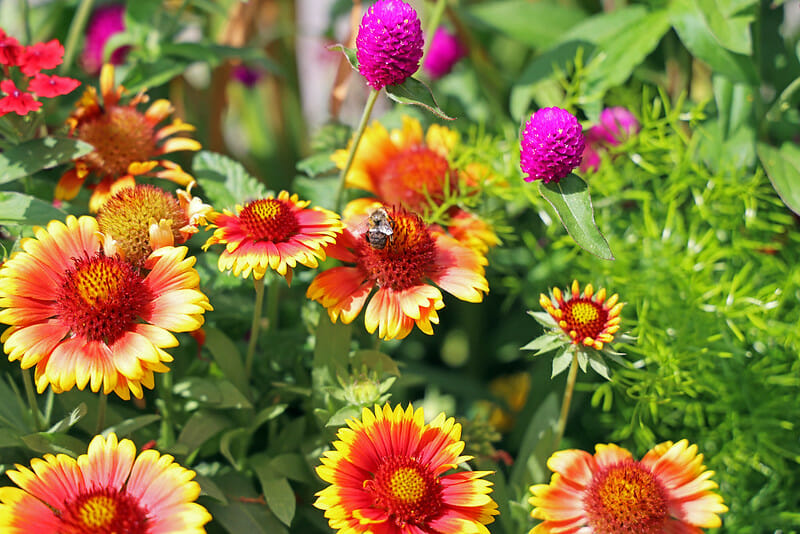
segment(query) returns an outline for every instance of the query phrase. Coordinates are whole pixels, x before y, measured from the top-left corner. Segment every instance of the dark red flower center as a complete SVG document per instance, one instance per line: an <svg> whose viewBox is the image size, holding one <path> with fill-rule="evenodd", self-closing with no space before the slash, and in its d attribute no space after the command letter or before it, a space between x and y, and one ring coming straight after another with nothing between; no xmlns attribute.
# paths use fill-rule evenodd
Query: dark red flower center
<svg viewBox="0 0 800 534"><path fill-rule="evenodd" d="M65 503L64 509L60 514L61 523L58 534L147 534L149 530L149 520L146 509L133 497L124 491L120 491L109 488L100 488L81 495L70 502Z"/></svg>
<svg viewBox="0 0 800 534"><path fill-rule="evenodd" d="M278 243L287 241L299 232L300 226L294 211L289 203L275 198L257 200L246 205L239 214L240 224L249 237L257 241L269 241Z"/></svg>
<svg viewBox="0 0 800 534"><path fill-rule="evenodd" d="M384 459L374 475L373 479L364 482L364 488L373 498L375 507L385 511L398 528L402 528L407 524L422 526L430 519L437 517L442 507L442 490L440 481L428 467L420 464L416 459L405 456L393 456Z"/></svg>
<svg viewBox="0 0 800 534"><path fill-rule="evenodd" d="M595 533L602 534L658 534L662 532L668 517L668 507L665 491L660 483L649 470L645 469L639 462L628 460L610 466L595 475L584 497L584 504L589 518L588 522Z"/></svg>
<svg viewBox="0 0 800 534"><path fill-rule="evenodd" d="M605 328L608 317L608 311L604 309L601 305L589 298L583 297L568 300L561 306L563 313L563 321L566 322L566 326L562 327L576 342L581 342L588 337L594 340L602 333ZM574 331L577 334L574 336L570 333Z"/></svg>
<svg viewBox="0 0 800 534"><path fill-rule="evenodd" d="M376 191L380 199L387 204L399 204L413 211L424 212L429 205L428 197L436 204L443 202L446 182L451 191L456 187L456 173L451 170L446 159L431 149L421 146L404 150L389 159L375 180Z"/></svg>
<svg viewBox="0 0 800 534"><path fill-rule="evenodd" d="M383 248L376 248L369 243L366 233L358 243L356 251L359 257L359 264L380 287L388 287L394 290L402 290L424 283L426 273L434 263L436 252L435 242L428 228L420 217L403 209L388 210L393 232Z"/></svg>
<svg viewBox="0 0 800 534"><path fill-rule="evenodd" d="M61 320L70 326L72 334L83 337L89 341L102 341L109 345L113 343L129 330L147 308L153 297L152 293L144 283L142 274L130 264L118 258L113 258L97 253L94 257L73 258L74 266L64 273L57 301L58 312Z"/></svg>
<svg viewBox="0 0 800 534"><path fill-rule="evenodd" d="M94 146L95 150L84 157L91 169L104 175L119 176L127 174L129 165L134 162L150 161L157 156L156 143L153 126L142 113L133 108L128 107L110 106L105 112L79 126L78 138Z"/></svg>

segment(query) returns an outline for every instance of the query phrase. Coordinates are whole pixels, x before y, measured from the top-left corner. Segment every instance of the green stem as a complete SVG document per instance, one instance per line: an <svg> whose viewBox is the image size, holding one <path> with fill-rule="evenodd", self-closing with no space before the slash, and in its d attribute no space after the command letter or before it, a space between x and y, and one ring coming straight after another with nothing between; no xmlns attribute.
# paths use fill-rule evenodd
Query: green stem
<svg viewBox="0 0 800 534"><path fill-rule="evenodd" d="M77 51L77 47L80 36L82 34L93 5L93 0L81 0L79 5L70 25L66 41L65 48L64 60L59 69L59 74L64 74L71 66Z"/></svg>
<svg viewBox="0 0 800 534"><path fill-rule="evenodd" d="M256 293L250 333L250 338L245 363L245 368L248 379L250 378L255 350L259 334L263 304L264 290L265 288L264 277L254 279L254 284Z"/></svg>
<svg viewBox="0 0 800 534"><path fill-rule="evenodd" d="M573 356L568 375L562 402L561 413L557 424L555 436L553 443L554 450L558 450L562 438L564 434L570 406L576 381L578 366L578 360L577 353L573 351Z"/></svg>
<svg viewBox="0 0 800 534"><path fill-rule="evenodd" d="M100 434L105 427L105 417L108 397L106 393L101 393L98 400L97 417L96 434Z"/></svg>
<svg viewBox="0 0 800 534"><path fill-rule="evenodd" d="M336 210L341 212L342 206L343 195L345 187L345 178L351 166L358 146L362 137L380 91L372 89L369 95L359 124L356 132L351 144L346 163L340 174L336 195Z"/></svg>
<svg viewBox="0 0 800 534"><path fill-rule="evenodd" d="M159 375L160 384L159 385L160 398L156 399L156 404L160 412L161 416L159 447L166 449L172 446L175 442L175 436L172 423L173 407L173 377L172 372L166 372Z"/></svg>
<svg viewBox="0 0 800 534"><path fill-rule="evenodd" d="M44 429L42 420L37 401L36 395L34 390L33 383L30 373L30 369L24 369L22 373L24 387L27 399L33 418L36 431L40 433Z"/></svg>
<svg viewBox="0 0 800 534"><path fill-rule="evenodd" d="M269 329L274 332L278 328L279 314L279 305L280 285L272 281L267 289L267 324Z"/></svg>
<svg viewBox="0 0 800 534"><path fill-rule="evenodd" d="M440 24L448 0L437 0L425 30L425 39L423 51L423 55L419 63L421 69L430 48L434 33Z"/></svg>
<svg viewBox="0 0 800 534"><path fill-rule="evenodd" d="M31 35L30 24L29 7L28 0L19 0L20 13L21 19L23 23L23 35L24 43L31 46Z"/></svg>

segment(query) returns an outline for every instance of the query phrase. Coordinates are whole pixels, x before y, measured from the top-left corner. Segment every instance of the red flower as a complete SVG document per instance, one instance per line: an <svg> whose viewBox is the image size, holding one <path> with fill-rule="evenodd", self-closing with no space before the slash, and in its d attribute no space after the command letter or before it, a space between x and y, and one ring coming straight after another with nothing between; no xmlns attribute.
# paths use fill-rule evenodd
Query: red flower
<svg viewBox="0 0 800 534"><path fill-rule="evenodd" d="M41 97L53 97L67 94L71 92L80 85L80 81L70 78L43 74L38 72L30 82L27 89Z"/></svg>
<svg viewBox="0 0 800 534"><path fill-rule="evenodd" d="M7 65L16 65L23 49L15 38L8 36L0 27L0 64Z"/></svg>
<svg viewBox="0 0 800 534"><path fill-rule="evenodd" d="M19 61L19 66L24 75L31 76L43 69L51 69L61 64L63 60L64 48L56 38L46 43L38 43L24 48Z"/></svg>
<svg viewBox="0 0 800 534"><path fill-rule="evenodd" d="M0 99L0 116L13 111L22 116L26 115L30 111L38 110L41 106L41 102L34 100L31 94L22 91L17 88L12 80L3 80L0 84L0 89L9 96Z"/></svg>

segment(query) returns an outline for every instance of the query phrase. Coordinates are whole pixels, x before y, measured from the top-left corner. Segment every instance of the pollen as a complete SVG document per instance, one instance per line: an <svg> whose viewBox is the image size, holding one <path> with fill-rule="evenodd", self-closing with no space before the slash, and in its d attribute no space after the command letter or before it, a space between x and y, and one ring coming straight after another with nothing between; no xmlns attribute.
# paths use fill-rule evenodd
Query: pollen
<svg viewBox="0 0 800 534"><path fill-rule="evenodd" d="M97 529L104 528L112 522L116 514L116 503L110 497L103 495L88 498L79 509L79 516L82 523L92 529Z"/></svg>
<svg viewBox="0 0 800 534"><path fill-rule="evenodd" d="M127 174L130 163L151 160L157 152L153 125L146 119L145 115L133 108L113 106L104 113L91 120L80 125L77 135L80 139L94 146L95 150L84 157L91 169L103 174L114 176L122 176Z"/></svg>
<svg viewBox="0 0 800 534"><path fill-rule="evenodd" d="M364 488L373 497L375 507L386 511L395 525L401 528L407 524L418 525L437 516L442 506L442 490L440 481L431 470L412 457L404 456L393 456L384 459L377 469L374 479L364 481Z"/></svg>
<svg viewBox="0 0 800 534"><path fill-rule="evenodd" d="M414 468L401 468L394 472L391 477L389 482L390 492L399 500L405 502L417 502L425 493L426 487L424 478Z"/></svg>
<svg viewBox="0 0 800 534"><path fill-rule="evenodd" d="M270 241L278 243L287 241L301 230L296 215L288 203L282 200L273 198L255 200L244 206L239 215L242 227L247 233L249 237L257 241Z"/></svg>
<svg viewBox="0 0 800 534"><path fill-rule="evenodd" d="M78 496L66 505L60 516L59 534L149 534L150 528L147 511L139 501L123 490L118 490L111 488L99 488Z"/></svg>
<svg viewBox="0 0 800 534"><path fill-rule="evenodd" d="M66 271L63 276L57 299L57 309L61 320L68 324L73 334L83 336L90 341L102 341L110 345L129 330L131 324L136 322L152 299L151 293L143 282L143 278L138 269L118 258L111 258L99 253L95 256L73 259L73 267Z"/></svg>
<svg viewBox="0 0 800 534"><path fill-rule="evenodd" d="M628 460L610 466L604 471L596 475L587 491L584 501L589 518L588 522L595 532L602 534L655 534L663 532L668 516L668 507L664 489L652 473L633 460Z"/></svg>
<svg viewBox="0 0 800 534"><path fill-rule="evenodd" d="M450 168L446 159L436 152L426 147L414 147L398 153L387 162L378 178L375 182L378 196L387 204L399 204L413 211L424 211L429 204L428 198L438 204L444 200L446 186L452 191L457 185L457 175Z"/></svg>

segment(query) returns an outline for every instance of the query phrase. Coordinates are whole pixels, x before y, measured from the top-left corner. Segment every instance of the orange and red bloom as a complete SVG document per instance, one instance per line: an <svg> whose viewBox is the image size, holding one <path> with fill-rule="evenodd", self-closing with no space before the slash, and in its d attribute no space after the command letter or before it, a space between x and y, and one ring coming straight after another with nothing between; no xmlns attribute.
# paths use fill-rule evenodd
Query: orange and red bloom
<svg viewBox="0 0 800 534"><path fill-rule="evenodd" d="M172 357L162 349L177 346L178 342L171 332L193 331L203 325L203 313L211 308L207 297L198 290L199 276L193 268L195 258L186 258L187 247L162 247L151 254L141 269L117 255L110 255L104 251L97 221L93 218L68 216L66 222L51 221L46 228L35 228L35 238L22 239L21 248L0 268L0 322L9 325L0 338L10 361L19 360L23 369L35 366L35 381L40 394L49 384L56 393L74 388L83 389L89 384L93 391L113 392L125 399L142 396L142 387L153 388L155 372L166 372Z"/></svg>
<svg viewBox="0 0 800 534"><path fill-rule="evenodd" d="M138 105L149 100L145 94L136 95L126 104L119 103L126 92L123 87L114 87L114 66L105 64L100 75L100 98L92 86L86 91L67 121L71 135L94 146L95 150L75 160L74 167L63 174L56 188L56 199L69 200L75 197L89 175L95 176L99 182L93 185L94 191L89 203L90 210L95 213L108 198L123 188L133 186L135 182L135 177L148 175L171 180L186 187L194 179L176 163L162 158L165 154L185 150L195 151L202 148L197 141L186 137L173 137L174 135L193 131L194 127L177 119L159 129L158 125L174 111L169 101L160 99L151 104L145 112L138 111Z"/></svg>
<svg viewBox="0 0 800 534"><path fill-rule="evenodd" d="M204 525L212 519L207 510L195 502L200 493L200 485L193 480L195 473L177 464L171 455L160 455L156 450L145 450L137 456L135 445L128 439L118 440L114 433L105 438L99 435L93 438L86 453L75 459L63 454L49 455L31 460L31 469L17 464L16 469L6 471L6 475L18 486L0 487L0 532L11 534L84 534L88 533L193 534L205 533Z"/></svg>
<svg viewBox="0 0 800 534"><path fill-rule="evenodd" d="M485 258L473 250L462 245L450 236L432 230L419 216L401 208L386 208L392 231L390 236L381 247L369 240L369 229L366 221L349 226L336 243L328 249L328 254L332 257L355 265L334 267L317 275L307 290L308 297L321 303L327 310L332 321L352 322L364 306L373 288L378 288L367 306L365 314L366 329L372 334L377 328L379 337L385 339L400 339L406 337L415 325L426 334L433 334L432 323L439 323L437 311L445 306L440 288L465 301L480 302L489 288L484 274Z"/></svg>
<svg viewBox="0 0 800 534"><path fill-rule="evenodd" d="M317 207L308 209L309 201L301 201L296 194L290 196L288 192L282 190L278 195L252 201L243 206L237 205L235 214L227 210L209 215L211 227L217 229L204 245L204 250L214 244L225 244L225 249L220 256L218 264L220 271L231 270L234 276L248 277L252 271L254 279L262 279L269 268L274 270L291 282L293 269L298 263L311 268L316 268L319 260L326 259L325 248L336 241L336 236L341 233L343 226L336 213Z"/></svg>
<svg viewBox="0 0 800 534"><path fill-rule="evenodd" d="M420 534L424 532L436 532L442 534L472 533L489 534L485 524L492 523L497 512L497 505L490 497L491 483L483 477L492 473L487 471L451 471L472 457L461 455L465 445L460 439L462 426L442 413L425 425L423 410L410 405L404 410L399 404L393 411L388 404L382 408L376 405L374 411L364 407L360 421L352 419L347 422L349 428L340 429L332 450L325 452L316 473L331 485L317 493L316 507L324 510L330 526L338 532L353 534Z"/></svg>
<svg viewBox="0 0 800 534"><path fill-rule="evenodd" d="M531 516L544 521L531 530L531 534L595 534L618 533L654 534L671 533L700 534L703 528L715 528L721 525L720 515L728 510L721 497L713 491L718 485L710 479L714 473L703 466L703 455L697 453L697 446L682 440L676 443L666 442L653 447L640 461L634 460L630 452L613 444L597 444L594 456L582 450L567 450L555 452L546 463L553 473L550 483L532 486L530 502L534 507Z"/></svg>
<svg viewBox="0 0 800 534"><path fill-rule="evenodd" d="M569 338L573 344L582 344L602 351L604 343L609 343L614 340L615 334L620 328L620 313L624 305L616 293L606 300L606 291L603 287L595 294L591 284L587 284L582 295L579 284L576 279L572 284L569 296L566 301L560 289L555 287L552 291L553 299L543 294L540 295L540 304Z"/></svg>

